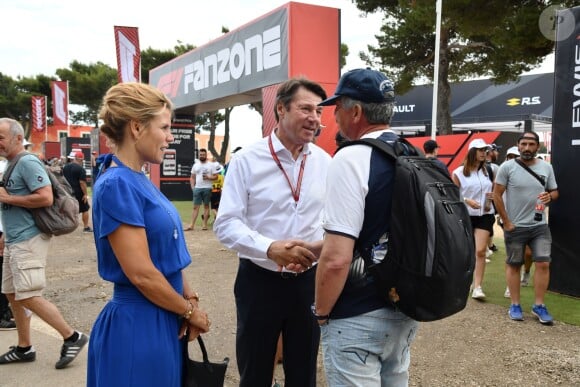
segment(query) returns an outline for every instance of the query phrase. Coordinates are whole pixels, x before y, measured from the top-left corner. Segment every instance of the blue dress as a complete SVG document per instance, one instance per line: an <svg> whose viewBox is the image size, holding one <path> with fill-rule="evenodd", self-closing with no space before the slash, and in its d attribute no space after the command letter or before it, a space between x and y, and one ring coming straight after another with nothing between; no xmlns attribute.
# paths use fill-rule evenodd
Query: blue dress
<svg viewBox="0 0 580 387"><path fill-rule="evenodd" d="M175 208L144 175L127 168L114 158L118 166L109 169L99 177L93 191L93 221L95 241L97 247L98 269L101 278L114 283L114 294L99 315L92 329L88 357L87 386L113 387L118 386L181 386L181 348L178 336L180 316L157 306L146 299L124 274L107 238L114 231L122 224L145 227L150 255L154 265L166 278L180 295L183 289L181 270L191 263L191 258L187 249L179 216Z"/></svg>

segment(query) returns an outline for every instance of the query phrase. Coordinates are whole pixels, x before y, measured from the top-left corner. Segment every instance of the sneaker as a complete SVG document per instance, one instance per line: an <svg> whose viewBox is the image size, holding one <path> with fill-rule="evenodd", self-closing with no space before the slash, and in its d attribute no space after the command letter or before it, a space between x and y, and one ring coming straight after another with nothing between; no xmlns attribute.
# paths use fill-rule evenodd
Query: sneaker
<svg viewBox="0 0 580 387"><path fill-rule="evenodd" d="M493 251L488 248L486 251L486 258L489 258L493 253Z"/></svg>
<svg viewBox="0 0 580 387"><path fill-rule="evenodd" d="M536 316L542 324L547 325L551 325L553 322L553 318L549 313L545 305L541 304L542 305L533 305L532 310L531 309L532 314Z"/></svg>
<svg viewBox="0 0 580 387"><path fill-rule="evenodd" d="M493 245L489 246L489 250L491 250L493 252L497 252L498 250L497 246L495 244L491 244Z"/></svg>
<svg viewBox="0 0 580 387"><path fill-rule="evenodd" d="M528 272L523 272L521 278L521 286L523 286L525 287L529 285L530 273Z"/></svg>
<svg viewBox="0 0 580 387"><path fill-rule="evenodd" d="M90 232L93 232L93 230L89 227L85 227L83 230L83 232L88 232L86 233Z"/></svg>
<svg viewBox="0 0 580 387"><path fill-rule="evenodd" d="M504 297L506 298L510 298L511 297L511 293L510 292L509 287L506 287L506 289L504 293Z"/></svg>
<svg viewBox="0 0 580 387"><path fill-rule="evenodd" d="M36 357L36 352L33 346L27 352L23 353L18 352L16 346L11 346L9 351L1 356L0 357L0 364L6 364L16 362L31 362L35 361Z"/></svg>
<svg viewBox="0 0 580 387"><path fill-rule="evenodd" d="M11 320L0 320L0 331L16 330L16 325L15 321Z"/></svg>
<svg viewBox="0 0 580 387"><path fill-rule="evenodd" d="M79 332L79 337L76 342L70 343L64 342L61 349L61 355L60 359L56 362L55 367L57 369L61 369L65 367L74 360L83 348L89 341L89 337L83 333Z"/></svg>
<svg viewBox="0 0 580 387"><path fill-rule="evenodd" d="M476 287L475 289L474 287L472 294L472 298L480 300L484 299L486 296L482 290L482 288L480 287Z"/></svg>
<svg viewBox="0 0 580 387"><path fill-rule="evenodd" d="M513 320L518 321L523 321L523 313L520 305L518 304L511 304L508 313L509 317Z"/></svg>

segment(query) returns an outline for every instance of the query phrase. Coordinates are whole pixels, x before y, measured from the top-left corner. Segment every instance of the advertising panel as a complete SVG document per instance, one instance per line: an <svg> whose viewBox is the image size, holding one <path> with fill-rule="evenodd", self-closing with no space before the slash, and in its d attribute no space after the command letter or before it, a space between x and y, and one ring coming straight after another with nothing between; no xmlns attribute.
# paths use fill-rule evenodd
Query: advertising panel
<svg viewBox="0 0 580 387"><path fill-rule="evenodd" d="M549 222L553 240L550 289L575 296L580 296L580 282L578 278L580 274L580 240L578 236L580 232L580 202L580 187L577 182L578 175L575 167L580 165L580 6L558 12L557 17L557 34L555 58L554 110L552 126L552 161L560 196L550 207ZM575 27L571 33L567 28L559 28L571 24Z"/></svg>
<svg viewBox="0 0 580 387"><path fill-rule="evenodd" d="M160 191L172 200L192 200L192 191L190 185L190 172L195 160L195 126L193 117L176 117L173 121L171 129L174 139L165 153L160 168Z"/></svg>

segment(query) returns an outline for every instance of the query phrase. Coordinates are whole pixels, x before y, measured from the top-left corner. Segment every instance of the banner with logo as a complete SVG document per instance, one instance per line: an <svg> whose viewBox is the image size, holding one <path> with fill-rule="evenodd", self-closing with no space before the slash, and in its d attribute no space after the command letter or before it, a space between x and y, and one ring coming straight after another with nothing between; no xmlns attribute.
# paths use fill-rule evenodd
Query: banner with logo
<svg viewBox="0 0 580 387"><path fill-rule="evenodd" d="M267 15L244 27L233 31L215 41L187 53L151 71L150 76L150 83L166 93L174 103L176 108L196 105L206 101L212 101L232 95L239 94L239 103L244 103L244 95L256 93L257 97L251 97L250 101L261 100L260 91L262 87L282 82L288 78L289 69L288 46L288 9L281 9ZM206 108L201 106L200 111L212 110L211 106Z"/></svg>
<svg viewBox="0 0 580 387"><path fill-rule="evenodd" d="M68 126L68 106L69 102L68 98L68 81L51 81L52 100L53 112L53 119L54 125L59 125Z"/></svg>
<svg viewBox="0 0 580 387"><path fill-rule="evenodd" d="M140 82L140 53L138 31L138 27L128 27L114 26L118 72L118 83L131 82Z"/></svg>
<svg viewBox="0 0 580 387"><path fill-rule="evenodd" d="M517 121L527 118L532 114L548 117L552 116L553 92L553 73L521 76L516 82L511 82L504 84L495 84L489 79L466 81L451 84L451 91L450 112L455 124L459 123L482 122ZM421 126L431 121L432 101L432 85L420 85L413 88L405 94L396 96L397 103L391 126L396 127L417 125Z"/></svg>
<svg viewBox="0 0 580 387"><path fill-rule="evenodd" d="M560 195L558 200L549 206L549 223L552 235L552 261L550 265L550 289L559 292L580 297L580 284L578 280L580 272L580 240L578 236L580 228L580 187L577 182L578 178L576 167L580 164L580 7L559 11L554 19L557 26L555 57L554 106L551 143L552 147L552 162Z"/></svg>
<svg viewBox="0 0 580 387"><path fill-rule="evenodd" d="M46 131L47 127L47 121L46 119L47 115L46 96L31 96L31 109L32 113L31 122L31 126L32 130L41 132Z"/></svg>

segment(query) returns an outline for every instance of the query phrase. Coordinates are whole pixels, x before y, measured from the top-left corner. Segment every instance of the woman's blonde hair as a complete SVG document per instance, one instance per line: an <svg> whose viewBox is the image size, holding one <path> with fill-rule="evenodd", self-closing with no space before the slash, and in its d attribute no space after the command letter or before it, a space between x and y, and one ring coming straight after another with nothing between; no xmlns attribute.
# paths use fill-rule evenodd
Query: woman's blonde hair
<svg viewBox="0 0 580 387"><path fill-rule="evenodd" d="M120 144L124 141L126 127L132 120L136 121L146 127L152 119L159 115L166 108L173 111L173 106L171 100L162 92L156 88L148 84L131 82L117 84L111 87L104 96L102 105L99 114L99 119L103 122L100 128L101 132L116 144Z"/></svg>

